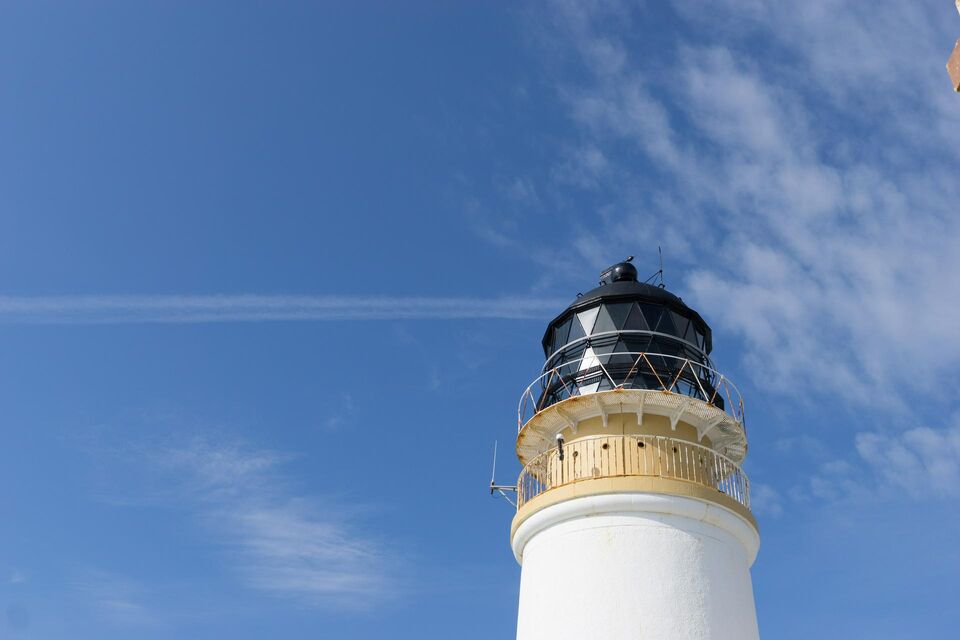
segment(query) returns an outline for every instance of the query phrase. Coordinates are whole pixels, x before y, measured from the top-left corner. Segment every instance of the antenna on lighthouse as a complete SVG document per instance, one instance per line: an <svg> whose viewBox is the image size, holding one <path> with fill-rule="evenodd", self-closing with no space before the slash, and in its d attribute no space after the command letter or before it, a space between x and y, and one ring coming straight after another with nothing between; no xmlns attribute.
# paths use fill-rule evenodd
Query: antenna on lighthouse
<svg viewBox="0 0 960 640"><path fill-rule="evenodd" d="M658 249L659 269L652 275L643 282L646 284L654 284L660 288L665 290L664 270L663 266L662 249L658 244ZM634 256L630 256L627 260L628 263Z"/></svg>
<svg viewBox="0 0 960 640"><path fill-rule="evenodd" d="M663 263L662 250L658 244L659 269L660 281L660 288L665 288L665 284Z"/></svg>
<svg viewBox="0 0 960 640"><path fill-rule="evenodd" d="M490 494L493 495L495 491L509 503L516 508L517 504L506 494L506 491L517 492L517 487L512 485L497 485L495 481L498 441L495 440L493 459L493 464L490 483Z"/></svg>

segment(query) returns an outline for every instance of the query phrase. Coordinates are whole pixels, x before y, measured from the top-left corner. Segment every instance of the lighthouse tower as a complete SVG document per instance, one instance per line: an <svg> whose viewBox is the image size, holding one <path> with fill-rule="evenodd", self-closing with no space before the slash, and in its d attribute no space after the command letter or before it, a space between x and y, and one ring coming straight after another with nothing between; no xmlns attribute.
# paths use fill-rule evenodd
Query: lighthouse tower
<svg viewBox="0 0 960 640"><path fill-rule="evenodd" d="M624 261L603 272L600 286L579 297L550 324L542 340L546 360L542 373L524 392L519 406L517 453L523 468L517 484L518 504L510 535L513 552L522 565L517 640L747 640L759 638L749 570L759 549L758 527L750 510L748 481L740 467L747 450L742 400L735 386L710 363L711 331L700 315L662 287L638 282L636 267Z"/></svg>

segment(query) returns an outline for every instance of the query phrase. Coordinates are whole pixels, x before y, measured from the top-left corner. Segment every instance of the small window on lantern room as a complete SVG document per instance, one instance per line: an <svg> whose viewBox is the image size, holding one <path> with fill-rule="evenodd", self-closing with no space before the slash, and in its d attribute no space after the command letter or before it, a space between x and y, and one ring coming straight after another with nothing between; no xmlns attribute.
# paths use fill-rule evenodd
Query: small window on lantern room
<svg viewBox="0 0 960 640"><path fill-rule="evenodd" d="M561 324L554 330L553 345L552 351L556 351L566 344L567 344L572 318L569 318Z"/></svg>
<svg viewBox="0 0 960 640"><path fill-rule="evenodd" d="M601 305L592 333L593 335L612 332L617 330L618 328L611 316L608 305Z"/></svg>
<svg viewBox="0 0 960 640"><path fill-rule="evenodd" d="M670 311L664 309L657 329L658 332L673 335L677 335L676 329L675 329L672 316Z"/></svg>
<svg viewBox="0 0 960 640"><path fill-rule="evenodd" d="M680 338L685 338L686 333L686 329L689 324L689 319L676 312L670 311L674 326L674 335Z"/></svg>
<svg viewBox="0 0 960 640"><path fill-rule="evenodd" d="M645 303L640 303L646 323L651 331L661 331L660 327L661 313L664 311L662 307L656 305Z"/></svg>
<svg viewBox="0 0 960 640"><path fill-rule="evenodd" d="M616 330L622 329L626 328L627 319L631 311L634 307L634 303L626 302L624 303L610 303L605 305L614 326Z"/></svg>
<svg viewBox="0 0 960 640"><path fill-rule="evenodd" d="M616 336L612 336L613 340L607 339L602 339L599 341L592 344L593 352L600 364L605 365L609 363L609 354L613 353L617 344Z"/></svg>
<svg viewBox="0 0 960 640"><path fill-rule="evenodd" d="M565 361L569 361L578 360L583 357L587 346L586 341L583 341L563 351L562 359Z"/></svg>
<svg viewBox="0 0 960 640"><path fill-rule="evenodd" d="M695 328L695 323L691 320L688 325L685 334L685 339L692 344L700 346L699 338Z"/></svg>
<svg viewBox="0 0 960 640"><path fill-rule="evenodd" d="M609 364L614 365L629 365L633 363L636 357L632 353L634 350L629 345L628 341L622 338L617 341L614 347L612 353L617 354L611 356L609 360Z"/></svg>
<svg viewBox="0 0 960 640"><path fill-rule="evenodd" d="M629 313L623 325L623 329L631 331L645 331L649 329L647 322L641 309L636 303L631 303Z"/></svg>
<svg viewBox="0 0 960 640"><path fill-rule="evenodd" d="M585 335L590 335L594 333L594 327L601 307L597 306L577 313L576 316L583 328Z"/></svg>
<svg viewBox="0 0 960 640"><path fill-rule="evenodd" d="M567 338L567 343L573 342L582 338L585 337L586 333L578 317L575 314L571 319L571 325L569 334Z"/></svg>

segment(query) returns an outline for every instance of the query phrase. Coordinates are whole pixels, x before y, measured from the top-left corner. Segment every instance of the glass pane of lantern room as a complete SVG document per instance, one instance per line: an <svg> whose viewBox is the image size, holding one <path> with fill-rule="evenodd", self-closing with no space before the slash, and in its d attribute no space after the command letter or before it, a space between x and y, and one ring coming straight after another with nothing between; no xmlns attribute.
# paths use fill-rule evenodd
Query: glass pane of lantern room
<svg viewBox="0 0 960 640"><path fill-rule="evenodd" d="M600 306L577 313L577 317L581 324L586 335L591 335L593 332L594 325L597 318Z"/></svg>
<svg viewBox="0 0 960 640"><path fill-rule="evenodd" d="M587 348L579 364L578 370L583 371L599 366L600 362L592 348Z"/></svg>
<svg viewBox="0 0 960 640"><path fill-rule="evenodd" d="M586 334L577 316L576 315L572 317L570 331L567 340L568 344L585 337Z"/></svg>
<svg viewBox="0 0 960 640"><path fill-rule="evenodd" d="M609 303L605 305L611 319L614 325L615 329L624 329L630 312L634 307L633 303L626 302L628 303Z"/></svg>
<svg viewBox="0 0 960 640"><path fill-rule="evenodd" d="M606 364L609 359L608 354L612 353L617 345L616 336L612 336L613 340L602 340L602 344L598 344L592 340L592 348L594 353L601 364Z"/></svg>
<svg viewBox="0 0 960 640"><path fill-rule="evenodd" d="M557 350L567 343L572 320L573 319L568 319L561 324L561 325L557 327L555 331L552 352Z"/></svg>
<svg viewBox="0 0 960 640"><path fill-rule="evenodd" d="M676 332L670 310L664 309L658 326L656 330L661 333L672 335L676 335Z"/></svg>
<svg viewBox="0 0 960 640"><path fill-rule="evenodd" d="M684 339L686 328L689 323L689 319L676 312L671 311L671 316L674 327L674 335Z"/></svg>
<svg viewBox="0 0 960 640"><path fill-rule="evenodd" d="M601 305L593 330L592 335L594 335L616 331L617 329L613 321L606 305Z"/></svg>
<svg viewBox="0 0 960 640"><path fill-rule="evenodd" d="M650 334L627 334L622 337L627 351L636 353L645 352L649 350L651 343L651 338Z"/></svg>
<svg viewBox="0 0 960 640"><path fill-rule="evenodd" d="M587 383L580 385L578 391L581 396L594 393L598 390L599 384L599 379L595 380L597 381L591 383Z"/></svg>
<svg viewBox="0 0 960 640"><path fill-rule="evenodd" d="M662 307L646 303L639 303L647 324L650 330L655 331L659 331L659 328L661 313L663 311Z"/></svg>
<svg viewBox="0 0 960 640"><path fill-rule="evenodd" d="M636 303L630 303L630 312L623 326L623 330L636 331L645 331L649 329L643 313Z"/></svg>
<svg viewBox="0 0 960 640"><path fill-rule="evenodd" d="M578 370L581 359L587 346L585 341L581 341L576 345L564 350L559 354L549 363L551 368L556 367L565 375L574 371Z"/></svg>
<svg viewBox="0 0 960 640"><path fill-rule="evenodd" d="M612 365L631 365L638 355L630 353L632 350L622 338L617 343L614 349L614 353L617 354L610 357L608 362Z"/></svg>

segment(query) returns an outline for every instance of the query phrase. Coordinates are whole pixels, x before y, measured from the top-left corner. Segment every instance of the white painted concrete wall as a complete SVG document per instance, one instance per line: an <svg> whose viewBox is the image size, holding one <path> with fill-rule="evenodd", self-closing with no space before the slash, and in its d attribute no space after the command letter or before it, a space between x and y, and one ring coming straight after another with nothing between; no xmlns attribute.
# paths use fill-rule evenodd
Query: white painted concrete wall
<svg viewBox="0 0 960 640"><path fill-rule="evenodd" d="M689 498L654 494L612 494L579 498L544 508L522 523L513 537L513 548L522 566L517 640L751 640L759 638L749 569L759 548L759 534L745 520L720 506Z"/></svg>

